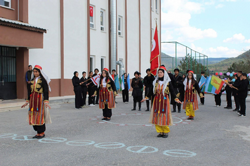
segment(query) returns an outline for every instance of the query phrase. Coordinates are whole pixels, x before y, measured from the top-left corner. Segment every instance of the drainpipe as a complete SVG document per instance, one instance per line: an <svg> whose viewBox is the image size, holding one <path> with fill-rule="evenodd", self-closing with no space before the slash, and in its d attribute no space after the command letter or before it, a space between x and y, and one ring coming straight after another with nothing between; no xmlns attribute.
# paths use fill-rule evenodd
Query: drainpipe
<svg viewBox="0 0 250 166"><path fill-rule="evenodd" d="M116 50L117 44L116 46L117 42L116 43L117 35L117 31L116 24L117 20L116 11L116 0L110 0L110 19L111 27L110 31L111 43L110 42L111 46L111 61L110 59L111 65L111 70L116 69Z"/></svg>
<svg viewBox="0 0 250 166"><path fill-rule="evenodd" d="M18 9L17 14L18 12L18 16L17 20L19 21L19 0L18 1Z"/></svg>
<svg viewBox="0 0 250 166"><path fill-rule="evenodd" d="M116 65L119 65L119 77L121 77L125 72L125 70L124 66L123 61L122 59L119 59L119 61L116 61Z"/></svg>

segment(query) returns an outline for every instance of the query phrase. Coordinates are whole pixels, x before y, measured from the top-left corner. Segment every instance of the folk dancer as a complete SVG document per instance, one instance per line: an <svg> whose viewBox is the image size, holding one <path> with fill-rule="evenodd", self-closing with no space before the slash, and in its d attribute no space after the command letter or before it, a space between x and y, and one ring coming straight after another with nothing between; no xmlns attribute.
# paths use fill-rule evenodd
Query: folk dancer
<svg viewBox="0 0 250 166"><path fill-rule="evenodd" d="M173 96L175 93L173 87L171 83L171 80L169 76L166 71L166 69L164 66L160 66L158 70L158 74L155 79L153 83L153 91L155 96L154 97L153 105L151 110L150 123L154 124L157 132L160 133L156 136L158 137L167 138L170 131L169 126L171 126L173 123L170 106L169 97L169 93L173 93ZM175 101L178 103L181 103L178 98L175 97ZM146 98L142 100L142 102L146 101L148 98L147 96Z"/></svg>
<svg viewBox="0 0 250 166"><path fill-rule="evenodd" d="M199 94L200 98L204 97L200 90L200 89L197 82L194 78L193 71L190 70L189 69L187 78L183 81L185 93L184 96L184 100L183 109L187 110L186 111L186 116L188 116L188 120L193 120L195 116L195 111L198 110L198 104L197 93Z"/></svg>
<svg viewBox="0 0 250 166"><path fill-rule="evenodd" d="M31 89L25 104L21 107L23 108L29 104L28 118L29 124L30 125L32 125L34 129L37 133L33 138L36 139L40 139L45 137L45 132L46 128L45 124L47 124L51 123L51 121L50 116L48 108L52 108L49 105L49 91L51 91L50 86L49 87L50 80L45 74L43 71L41 66L37 65L34 66L32 77L31 75L30 89Z"/></svg>

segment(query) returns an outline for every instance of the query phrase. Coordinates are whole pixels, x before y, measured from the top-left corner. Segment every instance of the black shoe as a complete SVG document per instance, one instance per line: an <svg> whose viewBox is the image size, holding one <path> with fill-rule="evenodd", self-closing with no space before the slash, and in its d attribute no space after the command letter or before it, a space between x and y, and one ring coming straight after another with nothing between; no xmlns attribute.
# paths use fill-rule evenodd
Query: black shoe
<svg viewBox="0 0 250 166"><path fill-rule="evenodd" d="M177 111L172 111L173 113Z"/></svg>
<svg viewBox="0 0 250 166"><path fill-rule="evenodd" d="M186 119L188 120L194 120L194 118L193 117L189 117L189 118Z"/></svg>
<svg viewBox="0 0 250 166"><path fill-rule="evenodd" d="M132 111L136 111L135 107L134 109L130 110Z"/></svg>
<svg viewBox="0 0 250 166"><path fill-rule="evenodd" d="M36 135L32 138L35 139L39 136L37 135Z"/></svg>
<svg viewBox="0 0 250 166"><path fill-rule="evenodd" d="M112 119L106 119L106 121L110 121Z"/></svg>
<svg viewBox="0 0 250 166"><path fill-rule="evenodd" d="M239 111L239 109L235 109L232 111Z"/></svg>
<svg viewBox="0 0 250 166"><path fill-rule="evenodd" d="M178 111L178 113L181 113L181 111Z"/></svg>
<svg viewBox="0 0 250 166"><path fill-rule="evenodd" d="M229 107L224 107L224 109L229 109Z"/></svg>
<svg viewBox="0 0 250 166"><path fill-rule="evenodd" d="M228 107L227 109L232 109L232 107Z"/></svg>
<svg viewBox="0 0 250 166"><path fill-rule="evenodd" d="M157 137L163 137L163 135L162 134L158 134Z"/></svg>
<svg viewBox="0 0 250 166"><path fill-rule="evenodd" d="M149 109L144 110L147 111L149 111Z"/></svg>
<svg viewBox="0 0 250 166"><path fill-rule="evenodd" d="M102 120L107 120L107 118L103 118Z"/></svg>
<svg viewBox="0 0 250 166"><path fill-rule="evenodd" d="M165 134L161 137L164 138L168 138L168 134Z"/></svg>
<svg viewBox="0 0 250 166"><path fill-rule="evenodd" d="M139 108L139 111L141 111L141 108Z"/></svg>
<svg viewBox="0 0 250 166"><path fill-rule="evenodd" d="M45 137L45 134L41 136L37 136L37 139L41 139Z"/></svg>

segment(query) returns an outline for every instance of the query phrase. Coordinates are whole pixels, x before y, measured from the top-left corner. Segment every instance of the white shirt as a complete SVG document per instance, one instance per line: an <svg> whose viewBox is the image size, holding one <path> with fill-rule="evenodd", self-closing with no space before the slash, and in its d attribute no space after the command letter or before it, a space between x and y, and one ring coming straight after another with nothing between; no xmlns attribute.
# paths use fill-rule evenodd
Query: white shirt
<svg viewBox="0 0 250 166"><path fill-rule="evenodd" d="M107 82L106 84L106 78L103 78L102 81L102 86L105 87L106 87Z"/></svg>
<svg viewBox="0 0 250 166"><path fill-rule="evenodd" d="M189 80L189 90L191 88L191 84L192 80Z"/></svg>
<svg viewBox="0 0 250 166"><path fill-rule="evenodd" d="M37 83L37 82L40 77L41 76L37 77L36 76L35 83Z"/></svg>
<svg viewBox="0 0 250 166"><path fill-rule="evenodd" d="M164 81L158 81L158 83L161 87L163 85Z"/></svg>

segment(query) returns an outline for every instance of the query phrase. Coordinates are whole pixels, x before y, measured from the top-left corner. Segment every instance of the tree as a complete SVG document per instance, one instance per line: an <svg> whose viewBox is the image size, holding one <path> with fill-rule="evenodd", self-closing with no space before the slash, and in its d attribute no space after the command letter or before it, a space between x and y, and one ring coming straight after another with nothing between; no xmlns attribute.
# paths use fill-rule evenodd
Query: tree
<svg viewBox="0 0 250 166"><path fill-rule="evenodd" d="M250 64L250 60L249 59L245 59L245 61L236 62L231 65L228 69L229 72L234 72L241 71L246 73L250 73L250 67L249 69Z"/></svg>
<svg viewBox="0 0 250 166"><path fill-rule="evenodd" d="M209 69L205 66L200 63L198 63L198 61L192 57L190 56L185 56L187 57L183 58L182 59L180 62L179 66L178 66L180 70L185 72L189 69L194 71L196 74L200 74L202 72L200 71L205 71L206 75L209 75Z"/></svg>

